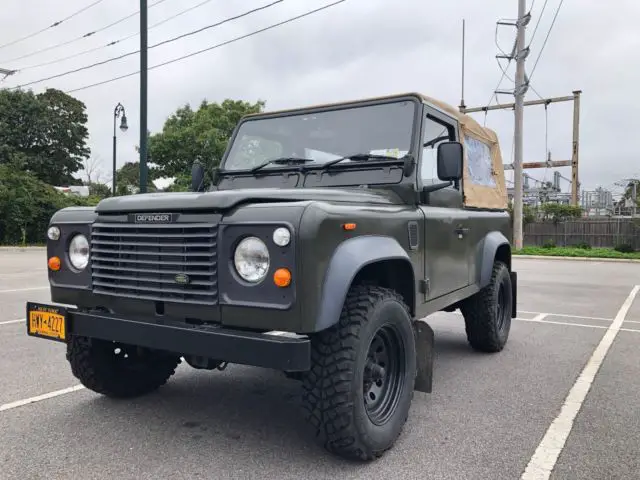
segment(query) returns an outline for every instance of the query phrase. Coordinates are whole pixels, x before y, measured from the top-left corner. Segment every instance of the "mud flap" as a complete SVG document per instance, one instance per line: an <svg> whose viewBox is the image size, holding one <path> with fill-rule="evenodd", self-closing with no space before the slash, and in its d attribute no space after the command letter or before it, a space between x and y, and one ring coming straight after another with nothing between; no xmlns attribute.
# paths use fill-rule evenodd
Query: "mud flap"
<svg viewBox="0 0 640 480"><path fill-rule="evenodd" d="M512 318L516 318L517 316L517 272L510 272L512 288L512 313L511 311Z"/></svg>
<svg viewBox="0 0 640 480"><path fill-rule="evenodd" d="M414 389L419 392L432 393L433 366L434 360L434 331L426 322L420 321L414 321L414 327L416 342L417 366L417 374Z"/></svg>

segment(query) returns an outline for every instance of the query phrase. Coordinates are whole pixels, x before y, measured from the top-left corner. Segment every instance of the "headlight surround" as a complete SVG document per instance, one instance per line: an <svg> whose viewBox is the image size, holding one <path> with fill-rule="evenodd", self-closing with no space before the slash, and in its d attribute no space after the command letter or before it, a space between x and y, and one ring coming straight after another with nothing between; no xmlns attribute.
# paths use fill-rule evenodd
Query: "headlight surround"
<svg viewBox="0 0 640 480"><path fill-rule="evenodd" d="M257 237L251 236L241 240L237 246L234 253L234 264L237 274L244 280L251 283L258 283L264 279L268 272L270 264L270 258L268 249L265 243Z"/></svg>
<svg viewBox="0 0 640 480"><path fill-rule="evenodd" d="M89 260L89 243L87 237L82 234L76 234L71 240L69 244L69 260L72 266L77 270L82 271L87 267Z"/></svg>

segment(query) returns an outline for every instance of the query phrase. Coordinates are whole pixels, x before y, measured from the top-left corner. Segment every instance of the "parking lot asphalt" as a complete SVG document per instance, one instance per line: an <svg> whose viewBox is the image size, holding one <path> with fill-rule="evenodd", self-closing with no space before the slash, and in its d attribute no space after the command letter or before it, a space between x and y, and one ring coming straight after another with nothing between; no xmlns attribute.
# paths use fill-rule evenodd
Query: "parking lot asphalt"
<svg viewBox="0 0 640 480"><path fill-rule="evenodd" d="M330 456L310 437L299 408L299 383L270 370L232 365L223 372L198 371L182 364L166 386L151 395L128 401L109 400L85 389L63 390L78 385L65 360L63 344L27 337L23 319L26 300L49 301L44 250L0 251L0 479L249 479L401 478L406 479L520 479L549 478L535 473L549 467L552 479L640 479L640 417L637 406L640 395L640 293L632 303L632 291L640 282L639 264L515 259L514 264L519 273L519 309L506 350L494 355L478 354L468 347L460 314L442 312L426 319L437 335L433 394L416 393L407 425L395 448L373 464L355 464Z"/></svg>

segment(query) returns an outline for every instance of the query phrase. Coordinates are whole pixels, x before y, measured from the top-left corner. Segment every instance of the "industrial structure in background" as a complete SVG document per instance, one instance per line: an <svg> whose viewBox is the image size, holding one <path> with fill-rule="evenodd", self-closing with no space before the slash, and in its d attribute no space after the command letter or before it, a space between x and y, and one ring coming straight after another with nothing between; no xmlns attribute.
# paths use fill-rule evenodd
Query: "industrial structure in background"
<svg viewBox="0 0 640 480"><path fill-rule="evenodd" d="M593 190L583 190L579 192L579 200L577 205L581 208L584 217L614 217L621 218L640 217L640 207L637 200L640 193L640 179L624 179L615 185L629 191L629 196L621 195L616 199L613 191L599 186ZM571 186L572 180L564 176L559 171L554 171L552 181L539 180L527 173L523 173L523 204L534 208L538 208L547 203L555 203L567 205L573 205L573 189L569 188L570 192L563 189L563 181ZM515 192L513 185L514 181L506 180L511 187L506 188L510 202L514 200Z"/></svg>

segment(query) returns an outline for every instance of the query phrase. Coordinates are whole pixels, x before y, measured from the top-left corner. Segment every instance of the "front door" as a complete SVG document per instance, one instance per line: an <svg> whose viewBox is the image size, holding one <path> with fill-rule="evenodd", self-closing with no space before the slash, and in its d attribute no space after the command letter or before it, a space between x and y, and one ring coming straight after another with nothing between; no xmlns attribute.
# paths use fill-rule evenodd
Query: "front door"
<svg viewBox="0 0 640 480"><path fill-rule="evenodd" d="M422 206L425 217L425 229L424 233L425 245L425 276L429 283L427 300L431 300L469 285L469 267L468 263L470 243L469 238L469 216L461 209L442 207Z"/></svg>
<svg viewBox="0 0 640 480"><path fill-rule="evenodd" d="M458 184L431 193L421 207L425 217L424 228L425 260L425 279L428 283L426 300L431 300L465 287L469 285L469 266L468 261L471 246L469 238L470 217L467 211L463 209L462 187ZM457 122L453 119L425 105L422 136L424 145L420 167L420 187L441 182L437 176L436 154L438 144L444 141L457 139Z"/></svg>

